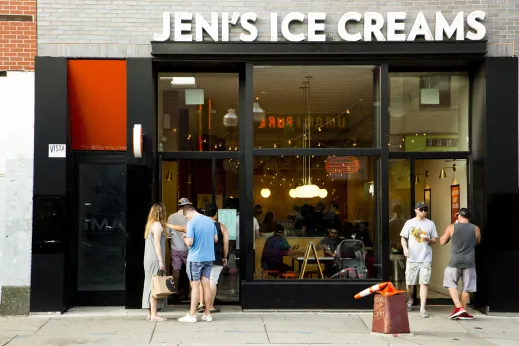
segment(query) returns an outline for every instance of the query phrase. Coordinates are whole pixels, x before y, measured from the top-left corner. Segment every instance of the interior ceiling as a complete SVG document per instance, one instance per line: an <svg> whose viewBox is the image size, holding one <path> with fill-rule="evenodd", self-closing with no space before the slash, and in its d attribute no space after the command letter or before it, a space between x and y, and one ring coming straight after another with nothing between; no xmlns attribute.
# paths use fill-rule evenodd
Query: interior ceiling
<svg viewBox="0 0 519 346"><path fill-rule="evenodd" d="M260 106L270 115L294 115L303 113L303 92L301 88L307 76L311 76L310 83L310 112L316 115L320 114L337 115L355 105L352 111L372 114L373 90L373 66L356 67L348 66L261 66L254 68L254 96L259 98ZM238 109L239 99L238 74L231 74L203 73L199 74L173 73L161 73L158 77L191 76L196 77L196 88L204 89L205 99L210 98L214 109L225 113L228 108ZM172 86L169 79L159 79L159 89L164 90L183 89L186 87Z"/></svg>

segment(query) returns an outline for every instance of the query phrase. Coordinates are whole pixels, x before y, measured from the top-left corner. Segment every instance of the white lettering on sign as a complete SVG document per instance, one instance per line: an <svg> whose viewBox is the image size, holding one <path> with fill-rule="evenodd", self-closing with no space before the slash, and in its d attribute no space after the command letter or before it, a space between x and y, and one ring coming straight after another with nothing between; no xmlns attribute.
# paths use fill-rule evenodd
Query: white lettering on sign
<svg viewBox="0 0 519 346"><path fill-rule="evenodd" d="M412 22L406 12L388 12L385 16L377 12L367 12L363 14L356 12L347 12L342 15L336 25L337 34L343 41L352 42L363 40L368 41L391 41L395 42L414 41L419 37L429 41L441 41L445 39L468 40L475 41L483 39L486 34L486 28L483 22L487 14L482 11L473 11L466 16L461 10L450 23L441 12L436 12L433 24L428 22L423 12L419 12ZM256 41L260 33L256 23L262 21L256 13L250 12L241 14L236 12L231 13L225 12L221 13L211 12L209 20L199 13L179 12L173 13L173 32L170 12L163 12L162 33L156 33L152 36L154 41L199 42L207 38L215 42L226 42L230 41L231 26L238 26L240 30L239 41L250 42ZM307 14L299 12L291 12L280 18L277 13L271 13L265 20L270 20L270 41L275 42L279 40L279 28L284 40L291 42L324 42L327 38L326 25L327 14L323 12L311 12ZM362 23L362 28L356 32L348 29L349 24ZM405 35L406 27L410 28L409 35ZM300 25L307 25L307 30L302 29ZM434 34L430 28L434 28Z"/></svg>
<svg viewBox="0 0 519 346"><path fill-rule="evenodd" d="M51 158L66 158L66 145L64 144L49 144L49 150L48 157Z"/></svg>

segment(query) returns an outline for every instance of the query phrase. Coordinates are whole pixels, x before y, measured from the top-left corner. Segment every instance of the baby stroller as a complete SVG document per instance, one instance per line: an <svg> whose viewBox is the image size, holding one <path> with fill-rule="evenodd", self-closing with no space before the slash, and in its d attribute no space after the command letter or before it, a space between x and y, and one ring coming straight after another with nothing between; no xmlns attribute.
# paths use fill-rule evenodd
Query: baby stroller
<svg viewBox="0 0 519 346"><path fill-rule="evenodd" d="M337 267L338 272L331 277L331 279L365 279L367 275L367 270L365 262L366 252L364 242L357 239L344 239L338 246L335 252L334 257L335 266Z"/></svg>

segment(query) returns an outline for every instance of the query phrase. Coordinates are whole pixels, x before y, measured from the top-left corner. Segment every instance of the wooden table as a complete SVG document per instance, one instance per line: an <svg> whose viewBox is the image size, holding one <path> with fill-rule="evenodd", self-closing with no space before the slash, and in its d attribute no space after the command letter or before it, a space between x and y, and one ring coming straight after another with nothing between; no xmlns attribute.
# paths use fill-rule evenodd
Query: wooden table
<svg viewBox="0 0 519 346"><path fill-rule="evenodd" d="M301 262L303 262L305 258L303 257L305 256L297 255L291 255L287 257L290 257L292 261L292 267L295 271L295 261L298 261L298 273L300 270L301 266ZM318 257L319 262L334 261L334 257L332 256L322 256ZM308 262L316 262L314 257L311 256L308 258Z"/></svg>

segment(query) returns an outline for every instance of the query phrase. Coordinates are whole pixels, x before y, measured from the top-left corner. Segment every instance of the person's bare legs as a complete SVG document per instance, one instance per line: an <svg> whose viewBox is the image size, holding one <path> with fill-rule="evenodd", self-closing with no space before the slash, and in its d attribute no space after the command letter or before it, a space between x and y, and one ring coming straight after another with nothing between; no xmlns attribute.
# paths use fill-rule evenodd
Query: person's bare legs
<svg viewBox="0 0 519 346"><path fill-rule="evenodd" d="M203 287L204 295L204 301L206 302L205 309L205 315L210 315L211 304L211 300L212 296L210 284L209 279L202 275L201 280L201 286ZM194 288L193 291L194 293Z"/></svg>
<svg viewBox="0 0 519 346"><path fill-rule="evenodd" d="M153 319L157 317L157 313L158 299L152 298L150 294L150 307L149 311L150 315L150 319Z"/></svg>
<svg viewBox="0 0 519 346"><path fill-rule="evenodd" d="M147 318L145 319L149 320L151 316L151 310L149 307L147 310ZM151 306L151 302L150 300L150 304Z"/></svg>
<svg viewBox="0 0 519 346"><path fill-rule="evenodd" d="M210 281L211 294L211 298L210 302L211 302L210 306L210 310L214 309L214 303L217 291L217 286L216 282L212 281Z"/></svg>
<svg viewBox="0 0 519 346"><path fill-rule="evenodd" d="M421 308L420 306L420 311L424 311L425 309L428 292L428 285L422 284L420 284L420 302Z"/></svg>
<svg viewBox="0 0 519 346"><path fill-rule="evenodd" d="M192 316L196 316L196 312L198 304L200 287L200 281L193 281L189 284L191 284L191 294L190 315Z"/></svg>
<svg viewBox="0 0 519 346"><path fill-rule="evenodd" d="M180 271L181 270L173 269L173 277L174 283L178 293L180 293L179 290L179 285Z"/></svg>
<svg viewBox="0 0 519 346"><path fill-rule="evenodd" d="M414 286L412 285L407 285L407 292L408 304L409 302L412 306L413 300L413 294Z"/></svg>
<svg viewBox="0 0 519 346"><path fill-rule="evenodd" d="M470 299L470 293L468 292L462 292L461 297L461 302L460 302L463 308L467 308L466 307Z"/></svg>
<svg viewBox="0 0 519 346"><path fill-rule="evenodd" d="M202 286L200 286L199 301L199 306L204 306L204 290Z"/></svg>
<svg viewBox="0 0 519 346"><path fill-rule="evenodd" d="M452 299L454 304L457 307L455 308L459 308L463 306L461 302L460 302L458 289L456 288L448 288L451 298Z"/></svg>

